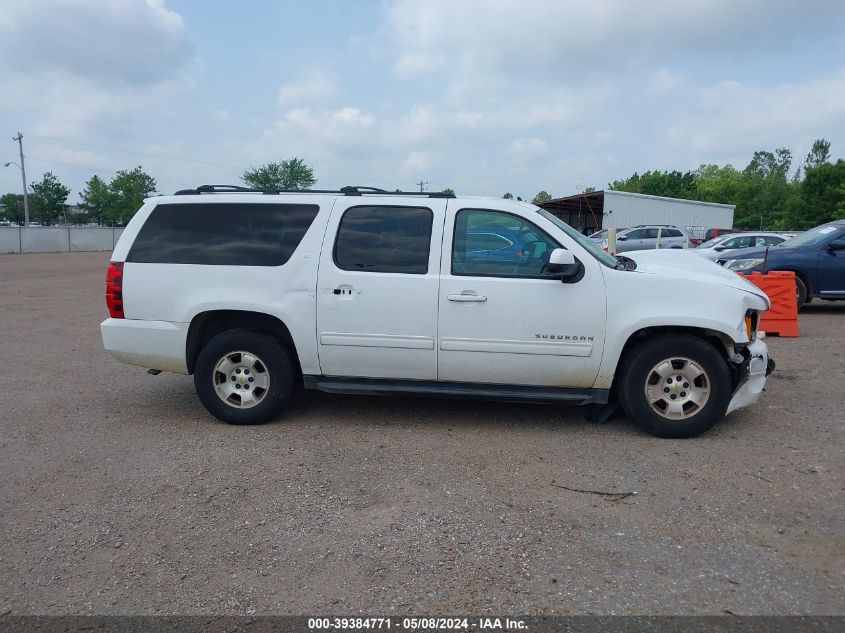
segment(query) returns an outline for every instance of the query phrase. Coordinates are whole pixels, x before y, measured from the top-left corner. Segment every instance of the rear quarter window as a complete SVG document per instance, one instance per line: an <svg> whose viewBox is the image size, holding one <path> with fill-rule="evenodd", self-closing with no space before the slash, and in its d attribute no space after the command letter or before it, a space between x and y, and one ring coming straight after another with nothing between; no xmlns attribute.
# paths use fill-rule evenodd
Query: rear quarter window
<svg viewBox="0 0 845 633"><path fill-rule="evenodd" d="M301 204L214 203L165 204L156 206L139 232L127 257L126 262L245 266L278 266L288 262L319 211L319 205Z"/></svg>

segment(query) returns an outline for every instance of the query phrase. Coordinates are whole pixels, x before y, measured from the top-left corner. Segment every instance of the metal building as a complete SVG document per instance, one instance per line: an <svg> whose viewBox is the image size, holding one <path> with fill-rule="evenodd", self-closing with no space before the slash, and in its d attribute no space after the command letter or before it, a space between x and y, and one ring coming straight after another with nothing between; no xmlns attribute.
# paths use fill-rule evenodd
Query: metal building
<svg viewBox="0 0 845 633"><path fill-rule="evenodd" d="M603 228L625 228L646 224L666 224L684 228L700 238L708 228L732 228L735 205L729 205L607 190L580 194L550 200L539 205L577 229L588 234Z"/></svg>

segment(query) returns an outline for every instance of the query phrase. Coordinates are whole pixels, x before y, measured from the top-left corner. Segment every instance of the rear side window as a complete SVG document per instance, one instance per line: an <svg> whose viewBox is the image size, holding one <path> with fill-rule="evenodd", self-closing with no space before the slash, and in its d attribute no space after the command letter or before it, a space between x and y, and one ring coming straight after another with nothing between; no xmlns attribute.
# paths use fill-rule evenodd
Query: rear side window
<svg viewBox="0 0 845 633"><path fill-rule="evenodd" d="M430 209L421 207L379 206L362 206L349 208L341 219L337 233L334 254L335 263L341 269L351 271L417 274L425 274L428 270L433 214Z"/></svg>
<svg viewBox="0 0 845 633"><path fill-rule="evenodd" d="M127 262L245 266L278 266L287 262L297 247L319 211L318 205L299 204L213 203L161 204L156 206L143 226L133 244L127 258Z"/></svg>
<svg viewBox="0 0 845 633"><path fill-rule="evenodd" d="M675 229L663 229L662 234L665 237L682 237L682 233L679 230Z"/></svg>

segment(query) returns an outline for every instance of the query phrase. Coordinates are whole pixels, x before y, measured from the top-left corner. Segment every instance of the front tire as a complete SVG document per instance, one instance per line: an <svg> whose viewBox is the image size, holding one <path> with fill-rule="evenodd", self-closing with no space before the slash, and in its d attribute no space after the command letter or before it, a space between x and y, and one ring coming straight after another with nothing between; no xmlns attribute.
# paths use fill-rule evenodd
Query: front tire
<svg viewBox="0 0 845 633"><path fill-rule="evenodd" d="M797 275L795 276L796 288L796 293L797 309L799 310L808 302L807 297L807 287L803 280Z"/></svg>
<svg viewBox="0 0 845 633"><path fill-rule="evenodd" d="M194 375L195 388L199 398L208 411L217 418L230 424L248 425L265 423L275 418L289 401L295 384L295 370L287 351L276 338L256 332L240 329L222 332L211 339L202 349L197 359Z"/></svg>
<svg viewBox="0 0 845 633"><path fill-rule="evenodd" d="M669 438L687 438L699 435L710 429L724 416L731 397L731 376L726 360L712 345L694 336L673 334L650 338L636 345L627 355L620 379L619 396L621 406L630 419L654 435Z"/></svg>

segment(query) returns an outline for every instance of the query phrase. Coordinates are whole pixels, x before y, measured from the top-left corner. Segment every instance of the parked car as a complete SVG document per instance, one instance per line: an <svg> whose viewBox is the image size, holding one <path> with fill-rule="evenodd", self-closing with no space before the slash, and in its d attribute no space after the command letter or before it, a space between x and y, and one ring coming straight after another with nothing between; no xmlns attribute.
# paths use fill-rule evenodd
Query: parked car
<svg viewBox="0 0 845 633"><path fill-rule="evenodd" d="M706 431L727 413L756 402L773 367L764 341L755 337L759 314L771 306L764 293L741 277L688 254L662 250L613 257L550 212L527 203L502 199L458 198L448 194L394 193L351 187L334 192L257 192L234 187L205 186L147 200L120 236L107 271L106 298L109 317L100 325L104 346L116 359L158 371L192 374L199 399L214 416L233 424L263 423L275 417L290 403L296 384L323 391L361 394L490 397L510 401L605 405L605 413L619 403L630 418L655 435L686 438ZM504 236L515 245L484 249L484 240L497 241Z"/></svg>
<svg viewBox="0 0 845 633"><path fill-rule="evenodd" d="M730 234L739 232L739 229L727 228L711 228L706 231L704 238L705 242L709 241L714 238Z"/></svg>
<svg viewBox="0 0 845 633"><path fill-rule="evenodd" d="M717 262L729 270L744 273L774 271L793 271L796 275L796 289L799 308L814 298L829 300L845 300L845 220L839 220L819 226L771 248L723 252Z"/></svg>
<svg viewBox="0 0 845 633"><path fill-rule="evenodd" d="M719 259L724 251L752 248L758 248L777 245L791 238L785 235L771 232L748 232L728 234L715 238L696 247L693 252L713 261Z"/></svg>
<svg viewBox="0 0 845 633"><path fill-rule="evenodd" d="M632 228L620 230L617 234L617 252L653 249L657 247L658 239L658 232L660 235L660 248L669 248L680 249L689 244L690 238L686 231L677 227L669 225L640 225ZM605 238L601 244L601 248L607 248L607 241Z"/></svg>

